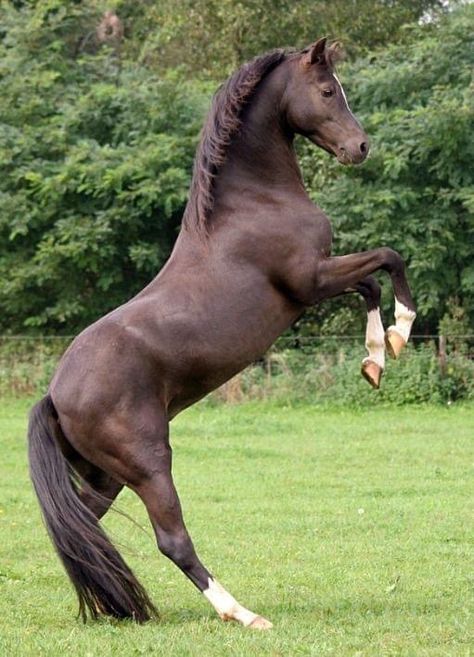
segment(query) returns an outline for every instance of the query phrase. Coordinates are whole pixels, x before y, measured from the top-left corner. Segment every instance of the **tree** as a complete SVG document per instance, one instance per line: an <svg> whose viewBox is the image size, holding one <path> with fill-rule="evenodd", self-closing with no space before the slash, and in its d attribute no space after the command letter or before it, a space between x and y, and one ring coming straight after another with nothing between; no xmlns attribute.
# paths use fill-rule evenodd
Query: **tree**
<svg viewBox="0 0 474 657"><path fill-rule="evenodd" d="M129 61L118 61L114 51L106 48L93 55L77 52L83 36L96 28L98 16L92 5L77 5L49 0L18 12L12 9L4 11L4 35L0 44L0 135L0 331L21 333L26 329L44 332L75 332L143 287L164 263L174 241L186 200L195 143L209 95L208 90L184 84L171 75L161 78Z"/></svg>
<svg viewBox="0 0 474 657"><path fill-rule="evenodd" d="M20 10L3 2L0 38L0 331L73 333L134 294L156 274L172 247L185 205L199 129L215 83L186 81L192 67L214 52L216 64L229 63L225 32L208 33L216 45L199 42L200 28L186 44L189 19L172 62L156 62L151 49L142 22L167 11L165 2L120 0L114 3L125 24L125 40L120 49L91 43L104 9L98 1L41 0L24 3ZM328 211L335 228L335 252L351 252L385 244L398 249L409 263L409 275L419 308L418 330L436 331L439 318L446 314L449 298L457 299L468 322L474 319L472 138L472 6L467 6L430 23L401 29L395 45L372 51L339 71L353 106L372 138L372 153L361 168L343 168L312 145L300 145L305 177L315 201ZM324 305L312 314L320 330L354 333L363 329L363 306L358 299L343 299L344 312L334 315L334 306ZM247 33L237 60L279 42L285 22L293 20L289 5L275 5L288 11L277 15L269 4L261 22L261 34ZM254 20L257 3L221 3L230 13L208 18L224 21L230 31L239 10ZM299 17L291 29L308 29L302 8L311 6L305 1L291 4ZM390 3L398 10L416 4L416 17L432 3ZM364 6L360 3L326 3L333 12ZM374 19L382 23L381 2L373 2ZM196 0L196 11L213 6L210 0ZM189 8L183 0L175 0L174 7ZM135 59L140 48L144 59L140 65ZM312 39L302 31L300 44ZM170 15L171 36L177 34ZM164 66L184 64L178 71ZM207 71L217 71L211 61Z"/></svg>
<svg viewBox="0 0 474 657"><path fill-rule="evenodd" d="M120 0L115 3L117 10L128 22L131 38L130 47L135 51L139 44L141 60L158 70L181 65L187 76L207 77L213 79L224 77L245 61L258 54L276 47L303 47L320 36L326 35L342 40L349 52L353 54L400 39L403 35L405 25L418 20L428 12L436 14L443 11L445 3L440 0L320 0L242 0L173 0L161 1L149 0L139 3L128 0Z"/></svg>

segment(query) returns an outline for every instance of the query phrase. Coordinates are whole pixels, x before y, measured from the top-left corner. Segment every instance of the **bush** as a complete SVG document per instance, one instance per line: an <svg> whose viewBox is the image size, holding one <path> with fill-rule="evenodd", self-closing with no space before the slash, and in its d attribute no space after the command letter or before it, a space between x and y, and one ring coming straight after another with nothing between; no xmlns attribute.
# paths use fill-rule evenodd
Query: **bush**
<svg viewBox="0 0 474 657"><path fill-rule="evenodd" d="M474 400L474 362L467 357L465 352L453 351L448 353L444 370L441 366L434 343L424 343L416 347L410 344L397 362L388 359L380 390L373 390L360 375L361 361L365 354L360 340L348 341L342 346L336 341L323 339L316 350L314 340L297 348L274 347L264 358L237 375L208 397L209 403L238 403L246 400L271 399L321 404L357 406L363 407L378 404L393 404L398 405L428 403L442 404L464 400ZM68 345L71 338L0 338L0 396L40 395L45 393L61 355Z"/></svg>
<svg viewBox="0 0 474 657"><path fill-rule="evenodd" d="M45 393L61 355L69 344L70 338L55 338L0 338L0 396L4 397L13 396L32 395L37 396Z"/></svg>
<svg viewBox="0 0 474 657"><path fill-rule="evenodd" d="M425 343L416 348L409 344L399 361L388 361L380 390L372 390L360 375L361 360L363 356L362 350L342 349L336 352L322 350L313 354L293 349L269 354L264 361L248 368L212 395L213 399L233 402L245 399L259 399L266 398L352 406L371 406L375 404L393 404L397 405L427 403L449 403L454 401L474 399L474 363L461 354L452 354L448 357L446 371L442 372L434 343Z"/></svg>

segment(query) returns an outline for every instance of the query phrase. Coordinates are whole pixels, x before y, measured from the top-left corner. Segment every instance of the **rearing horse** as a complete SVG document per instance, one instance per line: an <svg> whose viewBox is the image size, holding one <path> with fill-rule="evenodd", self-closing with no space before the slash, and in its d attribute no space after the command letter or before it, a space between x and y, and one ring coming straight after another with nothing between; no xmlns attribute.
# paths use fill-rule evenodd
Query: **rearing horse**
<svg viewBox="0 0 474 657"><path fill-rule="evenodd" d="M156 614L151 601L98 523L125 484L137 493L146 506L160 551L176 564L212 604L221 618L236 620L246 626L263 629L271 627L271 622L241 606L215 579L198 558L185 525L171 473L172 456L168 428L170 419L257 359L309 306L343 293L357 291L366 298L368 313L367 338L368 358L363 361L363 374L377 386L384 364L384 333L379 311L380 288L370 275L381 268L390 274L395 296L395 323L385 337L389 350L395 357L408 339L415 312L400 255L386 247L344 256L331 257L331 226L325 214L311 202L305 191L293 147L295 132L303 135L345 164L361 163L368 154L368 138L349 109L343 89L334 72L335 48L322 39L303 51L277 50L259 57L237 70L215 95L197 152L192 184L180 234L170 258L155 279L136 296L86 329L75 339L63 357L47 394L31 411L29 431L30 471L48 531L78 594L82 617L104 615L145 621Z"/></svg>

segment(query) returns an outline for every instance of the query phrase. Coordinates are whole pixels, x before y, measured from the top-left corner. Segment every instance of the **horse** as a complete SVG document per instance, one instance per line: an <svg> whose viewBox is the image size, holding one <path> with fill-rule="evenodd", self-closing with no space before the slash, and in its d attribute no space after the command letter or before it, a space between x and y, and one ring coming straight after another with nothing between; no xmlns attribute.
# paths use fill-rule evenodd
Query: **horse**
<svg viewBox="0 0 474 657"><path fill-rule="evenodd" d="M77 336L63 355L45 397L31 409L28 434L30 473L49 535L77 592L82 620L103 615L143 622L156 617L158 610L98 523L125 485L136 493L145 505L161 552L177 565L222 617L262 631L273 626L269 620L241 605L200 561L184 523L180 502L172 477L172 453L168 424L178 414L266 353L271 344L310 307L331 297L356 291L367 301L367 357L361 366L365 377L376 387L384 366L384 346L396 357L408 339L416 313L401 256L387 246L343 256L331 256L332 231L328 217L307 197L292 141L298 133L332 155L343 165L363 163L369 151L368 137L352 113L335 69L339 49L322 38L303 50L276 49L255 58L235 71L215 94L197 150L189 196L174 249L160 273L134 297L92 324ZM380 289L372 274L381 269L389 273L395 297L395 324L384 334L379 307Z"/></svg>

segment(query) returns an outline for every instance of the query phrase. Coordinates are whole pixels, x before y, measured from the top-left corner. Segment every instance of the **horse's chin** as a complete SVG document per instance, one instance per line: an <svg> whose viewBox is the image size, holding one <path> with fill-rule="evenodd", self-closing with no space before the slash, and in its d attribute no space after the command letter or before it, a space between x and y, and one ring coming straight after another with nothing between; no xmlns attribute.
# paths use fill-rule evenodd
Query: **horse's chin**
<svg viewBox="0 0 474 657"><path fill-rule="evenodd" d="M346 151L342 151L333 147L327 143L326 143L317 135L310 135L309 137L312 142L320 148L325 151L332 156L336 158L339 163L345 165L349 165L353 163L349 155Z"/></svg>
<svg viewBox="0 0 474 657"><path fill-rule="evenodd" d="M346 166L353 164L355 164L348 155L347 153L334 153L335 156L338 162L343 165Z"/></svg>
<svg viewBox="0 0 474 657"><path fill-rule="evenodd" d="M366 158L366 154L359 156L352 156L348 153L344 151L345 152L339 153L334 153L339 163L345 166L352 165L356 166L362 164Z"/></svg>
<svg viewBox="0 0 474 657"><path fill-rule="evenodd" d="M368 149L360 152L361 153L354 153L353 149L350 150L343 147L334 146L322 139L322 138L318 133L313 133L306 136L316 145L320 148L336 158L339 163L345 166L352 165L359 165L367 158Z"/></svg>
<svg viewBox="0 0 474 657"><path fill-rule="evenodd" d="M352 144L347 147L341 147L337 149L336 156L339 162L344 165L358 165L364 162L367 157L369 150L366 142L361 143L358 149Z"/></svg>
<svg viewBox="0 0 474 657"><path fill-rule="evenodd" d="M334 148L333 148L328 144L321 140L318 135L317 135L311 134L313 135L309 135L309 139L317 146L328 153L329 154L335 157L340 161L339 159L339 155Z"/></svg>

